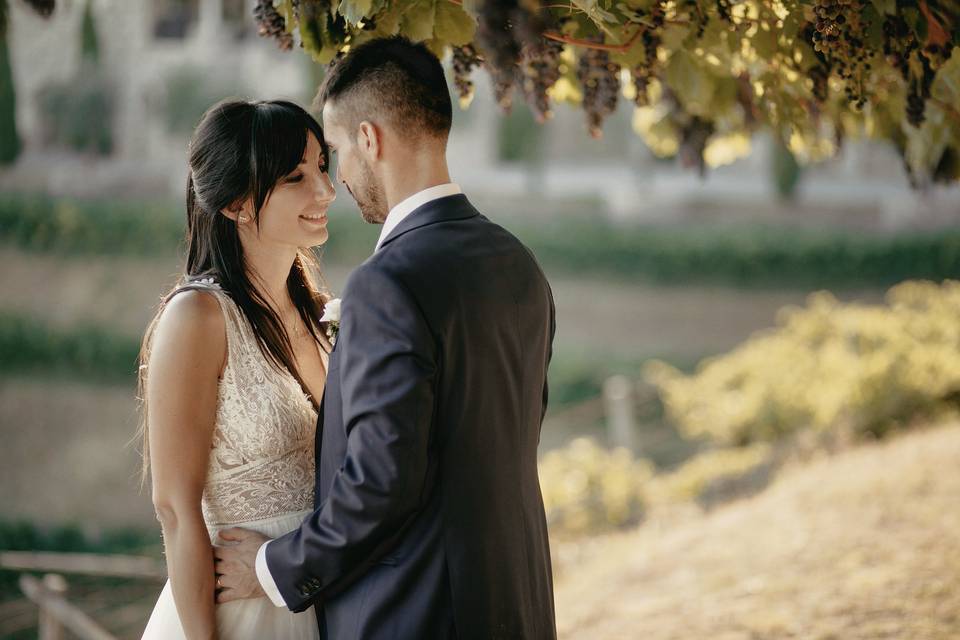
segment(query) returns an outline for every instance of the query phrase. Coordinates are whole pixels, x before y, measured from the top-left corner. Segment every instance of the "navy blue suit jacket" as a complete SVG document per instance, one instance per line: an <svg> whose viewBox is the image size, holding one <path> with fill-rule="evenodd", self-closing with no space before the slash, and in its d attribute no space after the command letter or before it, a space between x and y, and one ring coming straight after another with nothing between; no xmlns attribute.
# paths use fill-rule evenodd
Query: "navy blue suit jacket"
<svg viewBox="0 0 960 640"><path fill-rule="evenodd" d="M316 510L301 527L267 545L267 564L288 606L298 612L316 604L322 637L338 640L469 638L551 639L556 637L550 552L537 468L537 448L547 400L547 371L556 323L550 287L532 255L516 238L478 213L462 194L433 200L414 211L393 230L376 253L352 273L343 291L339 335L330 359L317 442Z"/></svg>

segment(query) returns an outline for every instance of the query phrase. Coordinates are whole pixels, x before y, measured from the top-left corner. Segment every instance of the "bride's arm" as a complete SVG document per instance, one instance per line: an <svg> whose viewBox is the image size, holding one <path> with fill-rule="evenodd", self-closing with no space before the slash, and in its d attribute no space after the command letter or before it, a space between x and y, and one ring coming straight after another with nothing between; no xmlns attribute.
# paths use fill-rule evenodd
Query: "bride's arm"
<svg viewBox="0 0 960 640"><path fill-rule="evenodd" d="M158 322L148 363L146 392L153 503L162 526L168 571L177 610L186 635L190 639L215 638L215 582L212 546L202 517L201 502L216 415L218 378L226 353L225 323L217 301L209 294L192 291L182 293L171 300Z"/></svg>

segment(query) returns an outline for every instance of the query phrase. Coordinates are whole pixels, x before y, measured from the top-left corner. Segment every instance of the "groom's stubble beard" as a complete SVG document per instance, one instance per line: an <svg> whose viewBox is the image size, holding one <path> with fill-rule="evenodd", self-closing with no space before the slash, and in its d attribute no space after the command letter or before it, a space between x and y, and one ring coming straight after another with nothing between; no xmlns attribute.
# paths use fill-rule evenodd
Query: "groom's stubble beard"
<svg viewBox="0 0 960 640"><path fill-rule="evenodd" d="M372 224L382 224L386 219L388 213L385 192L382 184L365 161L361 161L361 171L362 175L354 195L358 205L362 219L366 222Z"/></svg>

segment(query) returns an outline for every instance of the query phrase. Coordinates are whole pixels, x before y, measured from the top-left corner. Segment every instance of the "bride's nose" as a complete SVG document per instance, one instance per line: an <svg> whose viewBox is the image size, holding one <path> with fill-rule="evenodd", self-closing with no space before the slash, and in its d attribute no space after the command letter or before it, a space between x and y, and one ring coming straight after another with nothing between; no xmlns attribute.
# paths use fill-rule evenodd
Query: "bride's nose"
<svg viewBox="0 0 960 640"><path fill-rule="evenodd" d="M322 173L320 179L317 184L314 191L315 201L320 204L331 204L336 198L336 191L327 173Z"/></svg>

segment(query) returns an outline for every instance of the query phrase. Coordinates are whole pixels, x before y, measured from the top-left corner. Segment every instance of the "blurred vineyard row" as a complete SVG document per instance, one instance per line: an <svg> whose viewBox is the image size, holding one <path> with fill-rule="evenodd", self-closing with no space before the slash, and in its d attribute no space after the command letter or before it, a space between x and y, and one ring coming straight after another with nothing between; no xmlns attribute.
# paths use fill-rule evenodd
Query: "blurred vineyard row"
<svg viewBox="0 0 960 640"><path fill-rule="evenodd" d="M909 278L940 279L960 276L960 229L886 234L836 229L830 230L775 227L752 224L703 224L692 227L622 225L594 218L574 217L557 226L517 220L507 215L505 224L528 244L543 264L561 272L676 284L701 283L769 287L843 287L873 285L888 286ZM181 207L172 202L91 201L36 195L0 195L0 241L28 250L75 254L128 255L170 255L179 248L184 221ZM351 211L334 211L330 224L332 242L322 250L326 260L357 264L368 256L376 232Z"/></svg>

